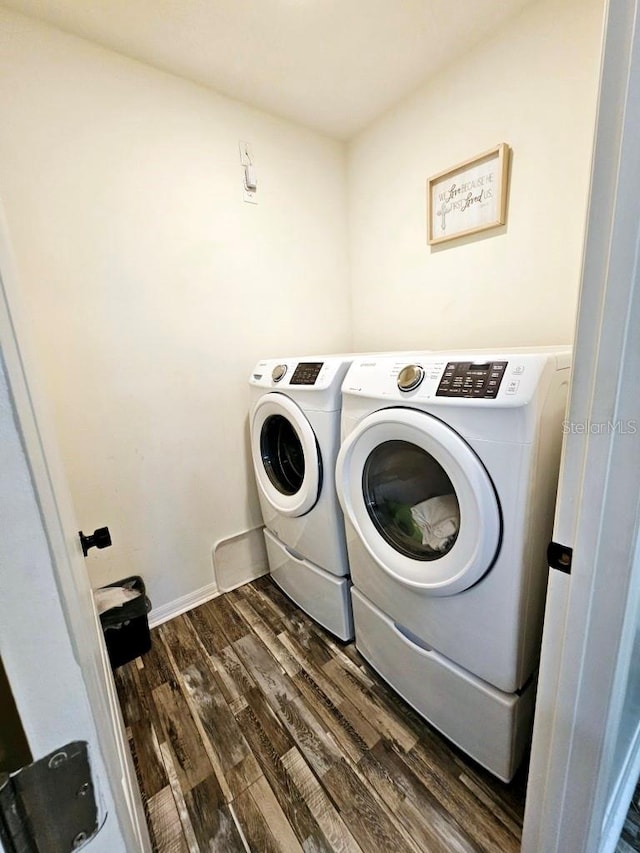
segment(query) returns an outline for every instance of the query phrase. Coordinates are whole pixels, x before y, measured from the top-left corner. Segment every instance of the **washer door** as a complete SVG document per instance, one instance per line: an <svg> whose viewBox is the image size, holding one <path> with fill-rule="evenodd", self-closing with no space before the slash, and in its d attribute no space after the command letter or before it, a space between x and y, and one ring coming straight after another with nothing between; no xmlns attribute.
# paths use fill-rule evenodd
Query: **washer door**
<svg viewBox="0 0 640 853"><path fill-rule="evenodd" d="M431 595L451 595L467 589L483 576L495 560L501 542L501 516L494 487L478 456L456 432L438 419L420 411L400 408L388 408L367 416L344 441L337 460L336 485L342 507L372 557L384 571L401 583Z"/></svg>
<svg viewBox="0 0 640 853"><path fill-rule="evenodd" d="M322 464L314 432L303 412L290 398L280 393L268 393L258 401L251 415L251 441L253 461L259 487L270 504L281 514L294 517L303 515L313 508L318 499L321 486Z"/></svg>

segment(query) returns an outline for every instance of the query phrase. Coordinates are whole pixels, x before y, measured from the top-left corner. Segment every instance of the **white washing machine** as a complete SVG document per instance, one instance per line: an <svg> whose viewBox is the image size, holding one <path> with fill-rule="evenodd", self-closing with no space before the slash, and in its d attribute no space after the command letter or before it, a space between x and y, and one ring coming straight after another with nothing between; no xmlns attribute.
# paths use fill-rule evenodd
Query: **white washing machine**
<svg viewBox="0 0 640 853"><path fill-rule="evenodd" d="M340 439L341 384L352 359L347 356L317 356L309 358L285 358L259 361L250 377L251 408L250 417L251 450L265 528L264 532L271 574L275 582L310 616L342 640L353 638L349 572L342 513L336 496L334 474Z"/></svg>
<svg viewBox="0 0 640 853"><path fill-rule="evenodd" d="M398 359L379 358L353 364L343 383L342 444L336 467L336 487L344 513L351 573L356 644L361 653L414 708L471 756L504 781L510 781L521 760L530 733L547 576L546 549L551 536L571 356L569 348L524 350L429 353L398 369Z"/></svg>

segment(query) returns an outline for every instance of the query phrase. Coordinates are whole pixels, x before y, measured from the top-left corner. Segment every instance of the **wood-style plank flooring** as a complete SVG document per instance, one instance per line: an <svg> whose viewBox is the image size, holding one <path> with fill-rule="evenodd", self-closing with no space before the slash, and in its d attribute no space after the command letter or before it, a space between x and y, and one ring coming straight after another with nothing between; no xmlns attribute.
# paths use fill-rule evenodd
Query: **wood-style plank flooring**
<svg viewBox="0 0 640 853"><path fill-rule="evenodd" d="M640 780L639 780L634 792L618 843L616 847L615 853L637 853L640 849Z"/></svg>
<svg viewBox="0 0 640 853"><path fill-rule="evenodd" d="M153 630L153 648L148 654L115 671L117 685L153 843L156 853L255 851L259 853L335 851L373 853L467 853L471 851L519 851L524 802L525 768L509 786L499 782L441 737L405 704L361 658L353 644L340 644L297 609L267 576L207 603Z"/></svg>

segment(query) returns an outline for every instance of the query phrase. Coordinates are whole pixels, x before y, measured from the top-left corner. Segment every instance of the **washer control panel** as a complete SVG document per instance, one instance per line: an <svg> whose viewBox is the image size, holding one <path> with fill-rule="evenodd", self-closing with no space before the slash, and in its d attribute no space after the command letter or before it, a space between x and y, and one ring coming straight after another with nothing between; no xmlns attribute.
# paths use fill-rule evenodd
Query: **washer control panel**
<svg viewBox="0 0 640 853"><path fill-rule="evenodd" d="M436 392L436 397L463 397L491 399L496 397L506 370L508 361L471 362L467 361L447 362Z"/></svg>
<svg viewBox="0 0 640 853"><path fill-rule="evenodd" d="M464 350L354 357L342 387L342 397L355 395L372 400L387 401L387 405L416 405L469 407L473 408L518 407L529 405L535 395L543 377L559 371L568 371L571 364L571 356L569 348L542 348L503 350ZM412 387L422 372L422 380Z"/></svg>
<svg viewBox="0 0 640 853"><path fill-rule="evenodd" d="M290 380L290 385L314 385L319 375L324 363L322 362L299 362L296 366Z"/></svg>

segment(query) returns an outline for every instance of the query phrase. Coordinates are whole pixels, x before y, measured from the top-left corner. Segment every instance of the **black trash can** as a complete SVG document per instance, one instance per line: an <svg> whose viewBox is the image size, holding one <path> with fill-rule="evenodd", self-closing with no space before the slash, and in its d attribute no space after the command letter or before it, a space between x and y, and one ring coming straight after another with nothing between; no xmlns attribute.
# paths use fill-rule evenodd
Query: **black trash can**
<svg viewBox="0 0 640 853"><path fill-rule="evenodd" d="M100 589L106 589L119 587L139 593L136 597L124 602L121 606L115 606L99 614L112 670L148 652L151 647L151 639L148 621L148 614L151 609L151 603L145 593L145 586L141 577L133 576L117 581Z"/></svg>

